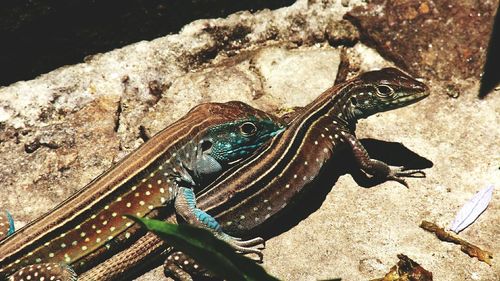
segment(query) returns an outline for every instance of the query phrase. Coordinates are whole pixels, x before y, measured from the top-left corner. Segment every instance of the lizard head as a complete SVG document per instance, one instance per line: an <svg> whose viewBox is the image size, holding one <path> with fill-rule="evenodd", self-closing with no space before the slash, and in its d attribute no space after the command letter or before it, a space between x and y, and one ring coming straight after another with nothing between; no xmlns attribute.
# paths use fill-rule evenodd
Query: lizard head
<svg viewBox="0 0 500 281"><path fill-rule="evenodd" d="M228 167L248 157L273 137L281 133L285 129L284 125L267 117L261 117L251 116L245 118L213 126L207 129L206 134L199 140L194 161L193 170L194 174L198 178L209 175L217 175Z"/></svg>
<svg viewBox="0 0 500 281"><path fill-rule="evenodd" d="M361 118L365 118L376 113L390 110L402 107L417 102L421 100L429 95L428 88L426 85L395 68L385 68L380 70L367 72L358 76L352 84L352 88L347 89L346 103L348 111L348 115L357 119Z"/></svg>

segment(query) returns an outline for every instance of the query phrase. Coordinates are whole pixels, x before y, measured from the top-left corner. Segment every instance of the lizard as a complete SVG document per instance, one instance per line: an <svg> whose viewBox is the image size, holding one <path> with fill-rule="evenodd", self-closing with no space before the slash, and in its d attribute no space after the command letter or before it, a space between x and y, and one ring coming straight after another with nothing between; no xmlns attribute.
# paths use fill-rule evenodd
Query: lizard
<svg viewBox="0 0 500 281"><path fill-rule="evenodd" d="M73 280L77 274L89 268L142 235L143 231L123 215L131 214L141 217L161 217L169 203L175 206L175 212L187 221L195 221L212 231L217 237L229 242L237 251L259 253L254 247L262 243L262 239L242 240L225 234L213 218L195 207L194 189L199 189L225 170L250 155L267 141L284 130L284 125L272 116L240 102L202 104L192 109L187 115L157 134L114 166L47 213L35 220L0 242L0 279L10 276L9 280L51 280L55 278Z"/></svg>
<svg viewBox="0 0 500 281"><path fill-rule="evenodd" d="M302 110L294 114L286 130L257 153L227 171L217 180L197 194L197 207L204 210L218 220L226 232L233 235L248 233L262 224L272 222L286 206L293 202L297 195L312 188L311 183L325 165L340 148L349 148L361 170L370 175L384 179L396 181L407 186L403 177L422 177L426 174L419 170L406 170L401 167L392 167L381 161L370 158L366 150L354 134L357 121L373 114L406 106L418 102L429 95L428 86L395 68L385 68L380 70L367 72L327 90ZM166 243L151 233L147 233L128 248L81 275L80 280L115 280L123 278L155 257L163 259L169 253ZM179 252L173 252L166 260L164 266L165 273L171 275L180 280L191 280L190 273L203 274L208 273L193 260ZM166 221L175 222L175 218L171 215Z"/></svg>

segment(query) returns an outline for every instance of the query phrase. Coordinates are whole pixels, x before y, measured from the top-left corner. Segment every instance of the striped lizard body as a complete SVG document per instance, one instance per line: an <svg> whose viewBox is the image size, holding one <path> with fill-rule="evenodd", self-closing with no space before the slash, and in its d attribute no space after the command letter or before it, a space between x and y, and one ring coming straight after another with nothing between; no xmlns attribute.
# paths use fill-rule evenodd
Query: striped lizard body
<svg viewBox="0 0 500 281"><path fill-rule="evenodd" d="M198 206L214 216L222 224L224 231L234 235L247 233L264 224L274 221L288 204L293 203L298 194L312 188L311 182L317 177L327 161L342 147L351 149L354 157L361 170L372 176L395 181L407 186L406 182L402 177L421 177L426 175L421 170L406 170L400 167L394 168L379 160L371 159L364 147L355 136L355 126L358 120L380 112L391 110L415 103L428 96L427 86L394 68L387 68L377 71L367 72L350 81L333 87L326 91L296 115L287 129L280 137L275 139L259 153L226 172L220 180L209 186L198 195L199 202ZM177 272L184 263L185 256L180 253L174 253L180 258L167 260L166 266ZM202 268L198 267L196 274L204 273ZM192 270L195 261L188 260Z"/></svg>
<svg viewBox="0 0 500 281"><path fill-rule="evenodd" d="M286 131L278 138L274 139L266 149L229 170L220 180L208 187L198 195L199 207L211 214L222 223L224 230L232 234L248 232L271 218L291 202L296 195L309 187L327 161L342 147L350 148L357 163L362 170L369 175L388 180L393 180L407 186L406 181L401 177L412 176L424 176L422 171L390 167L382 161L371 159L363 146L355 136L355 127L358 120L380 112L391 110L415 103L428 96L427 86L394 68L387 68L377 71L367 72L348 82L332 87L321 95L292 120Z"/></svg>
<svg viewBox="0 0 500 281"><path fill-rule="evenodd" d="M340 147L349 147L361 169L368 174L388 180L394 180L406 185L402 177L411 176L424 176L423 171L400 168L393 168L382 162L371 158L354 134L355 126L358 119L365 118L373 114L405 106L419 101L429 95L427 86L394 68L388 68L377 71L367 72L353 79L330 88L295 116L288 128L257 154L242 162L222 175L217 181L198 194L198 208L205 210L219 221L226 232L230 234L245 233L272 219L303 190L309 188L312 180L317 176L324 165ZM152 254L139 250L146 249L156 255L165 245L160 239L149 233L128 248L98 266L83 274L81 280L115 280L124 276L122 273L137 267L140 263L150 259ZM190 280L188 270L194 273L206 273L196 263L181 253L174 253L167 261L164 268L180 280Z"/></svg>
<svg viewBox="0 0 500 281"><path fill-rule="evenodd" d="M215 234L231 243L235 249L242 251L257 252L252 248L262 240L240 241L224 234L216 221L205 213L195 208L193 188L200 188L208 183L230 166L251 154L268 140L283 131L283 125L269 115L240 102L230 102L225 104L204 104L194 108L184 117L159 133L108 171L103 174L47 214L35 220L0 242L0 273L4 278L24 267L33 270L33 266L53 268L52 263L69 265L78 273L85 271L113 253L121 249L144 233L123 215L132 214L141 217L161 217L163 208L168 202L173 201L177 213L192 223L211 229ZM21 271L10 280L20 280L27 271Z"/></svg>

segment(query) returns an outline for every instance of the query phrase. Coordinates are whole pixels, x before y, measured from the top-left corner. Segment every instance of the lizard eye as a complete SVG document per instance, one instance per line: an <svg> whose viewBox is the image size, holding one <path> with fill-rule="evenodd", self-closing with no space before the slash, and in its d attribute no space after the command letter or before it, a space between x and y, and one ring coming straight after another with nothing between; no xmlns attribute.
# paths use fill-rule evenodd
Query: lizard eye
<svg viewBox="0 0 500 281"><path fill-rule="evenodd" d="M243 135L246 136L250 136L256 133L257 129L256 125L254 123L250 122L245 122L240 126L240 130Z"/></svg>
<svg viewBox="0 0 500 281"><path fill-rule="evenodd" d="M204 152L210 150L212 147L212 142L208 140L203 140L200 145L201 151Z"/></svg>
<svg viewBox="0 0 500 281"><path fill-rule="evenodd" d="M380 85L376 87L377 93L378 96L384 97L389 96L394 92L392 88L386 85Z"/></svg>

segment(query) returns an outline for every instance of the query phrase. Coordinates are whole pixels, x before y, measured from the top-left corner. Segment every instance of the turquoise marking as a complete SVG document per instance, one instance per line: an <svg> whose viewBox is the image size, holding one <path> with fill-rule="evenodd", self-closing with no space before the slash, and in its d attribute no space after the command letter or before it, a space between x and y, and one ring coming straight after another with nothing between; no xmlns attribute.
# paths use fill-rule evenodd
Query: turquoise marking
<svg viewBox="0 0 500 281"><path fill-rule="evenodd" d="M215 219L205 212L197 208L196 207L195 195L192 189L187 188L183 188L183 194L184 198L188 204L189 208L190 208L197 219L210 229L217 231L220 231L221 229L220 225L218 223Z"/></svg>
<svg viewBox="0 0 500 281"><path fill-rule="evenodd" d="M14 221L12 216L11 215L8 211L5 211L7 219L9 223L9 229L7 235L8 236L14 233L15 231Z"/></svg>
<svg viewBox="0 0 500 281"><path fill-rule="evenodd" d="M189 188L184 188L184 192L183 193L184 197L190 208L195 208L196 202L195 196L193 191Z"/></svg>
<svg viewBox="0 0 500 281"><path fill-rule="evenodd" d="M276 127L273 123L274 128L265 130L261 130L260 135L249 137L242 137L234 141L228 140L228 143L222 146L225 148L218 147L214 147L212 153L212 157L217 155L216 159L224 158L225 160L239 156L245 156L251 153L260 147L263 143L267 141L271 138L279 134L285 130L285 128ZM233 142L237 144L236 148L232 149L234 147L229 144ZM225 152L219 152L218 149L225 149ZM250 140L255 137L258 139L252 141Z"/></svg>
<svg viewBox="0 0 500 281"><path fill-rule="evenodd" d="M271 120L259 120L255 118L249 118L227 123L208 129L207 136L196 142L196 146L203 144L204 139L210 141L210 149L202 152L205 155L196 159L194 164L191 168L195 183L199 181L204 182L204 177L217 175L222 169L230 163L243 158L256 150L272 137L284 131L285 128ZM182 210L186 215L188 221L195 219L206 228L218 233L223 233L220 224L210 215L196 207L196 198L193 190L188 187L179 187L181 190L177 196L181 196L180 200L187 205L179 206L188 210ZM240 126L246 122L253 122L256 128L255 132L248 134L244 133ZM191 170L186 172L191 174Z"/></svg>
<svg viewBox="0 0 500 281"><path fill-rule="evenodd" d="M199 209L195 209L194 212L195 215L199 221L201 221L204 225L210 229L217 231L219 231L222 229L221 228L218 222L212 217L205 212Z"/></svg>

